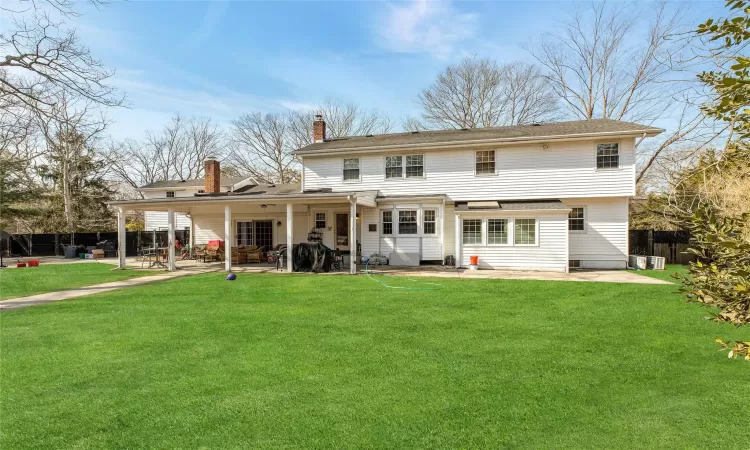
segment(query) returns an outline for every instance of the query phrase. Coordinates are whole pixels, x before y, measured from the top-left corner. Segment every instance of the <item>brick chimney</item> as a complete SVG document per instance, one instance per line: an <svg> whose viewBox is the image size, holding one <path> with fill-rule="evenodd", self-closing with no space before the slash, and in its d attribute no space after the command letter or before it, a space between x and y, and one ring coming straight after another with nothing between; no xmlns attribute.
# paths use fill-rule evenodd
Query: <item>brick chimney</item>
<svg viewBox="0 0 750 450"><path fill-rule="evenodd" d="M220 162L210 157L204 161L204 193L217 193L221 191L221 181Z"/></svg>
<svg viewBox="0 0 750 450"><path fill-rule="evenodd" d="M313 128L314 142L317 143L324 142L326 139L326 124L321 114L316 114L313 124Z"/></svg>

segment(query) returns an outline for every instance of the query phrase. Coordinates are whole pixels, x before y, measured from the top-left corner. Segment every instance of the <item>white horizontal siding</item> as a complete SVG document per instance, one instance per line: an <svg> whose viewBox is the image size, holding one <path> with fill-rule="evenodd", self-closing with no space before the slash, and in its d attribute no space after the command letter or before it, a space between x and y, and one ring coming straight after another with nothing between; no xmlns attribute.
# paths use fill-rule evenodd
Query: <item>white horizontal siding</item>
<svg viewBox="0 0 750 450"><path fill-rule="evenodd" d="M562 199L570 207L585 207L585 232L570 231L570 260L580 260L582 268L615 269L623 269L627 266L628 243L628 199L623 197L607 199Z"/></svg>
<svg viewBox="0 0 750 450"><path fill-rule="evenodd" d="M145 230L150 231L168 230L168 213L164 211L146 211L144 214L144 222ZM184 214L180 213L175 213L175 229L179 230L190 229L190 218Z"/></svg>
<svg viewBox="0 0 750 450"><path fill-rule="evenodd" d="M539 221L538 234L538 245L534 246L504 245L463 245L461 255L461 267L468 267L470 263L470 256L479 256L479 268L490 269L557 271L564 272L568 264L568 257L566 249L566 239L568 231L567 215L544 216L535 217ZM483 227L483 237L486 243L486 227ZM512 230L508 241L513 243ZM510 222L509 227L511 231L513 226ZM532 218L531 214L523 218Z"/></svg>
<svg viewBox="0 0 750 450"><path fill-rule="evenodd" d="M385 153L359 155L361 181L343 182L343 157L321 157L305 156L304 161L304 189L331 188L335 191L378 190L381 195L436 194L445 194L453 200L566 198L600 196L629 196L634 194L634 139L622 139L608 142L620 142L620 169L596 170L596 143L605 141L581 141L550 143L545 150L540 144L496 148L496 160L497 176L474 176L475 149L424 151L425 178L397 179L384 179ZM399 152L390 154L412 154L420 152Z"/></svg>

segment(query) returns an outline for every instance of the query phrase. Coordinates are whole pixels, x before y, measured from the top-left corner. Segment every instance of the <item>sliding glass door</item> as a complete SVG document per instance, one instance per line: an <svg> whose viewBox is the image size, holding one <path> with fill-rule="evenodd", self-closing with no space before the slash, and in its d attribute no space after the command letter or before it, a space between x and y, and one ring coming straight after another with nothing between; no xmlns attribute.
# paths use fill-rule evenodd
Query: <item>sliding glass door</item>
<svg viewBox="0 0 750 450"><path fill-rule="evenodd" d="M253 245L262 247L264 251L269 251L273 246L273 221L237 221L237 239L238 245Z"/></svg>

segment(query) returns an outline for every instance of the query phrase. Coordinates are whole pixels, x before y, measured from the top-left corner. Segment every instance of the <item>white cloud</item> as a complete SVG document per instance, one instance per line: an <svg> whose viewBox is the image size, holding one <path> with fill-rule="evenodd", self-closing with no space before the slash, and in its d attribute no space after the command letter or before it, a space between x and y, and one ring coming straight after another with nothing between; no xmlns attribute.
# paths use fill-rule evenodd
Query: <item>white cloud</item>
<svg viewBox="0 0 750 450"><path fill-rule="evenodd" d="M474 13L468 13L460 12L451 6L450 2L444 2L424 0L416 0L406 5L388 5L388 12L383 23L380 28L380 33L388 49L396 52L419 53L428 53L439 59L447 59L454 53L459 43L474 36L478 26L478 15Z"/></svg>

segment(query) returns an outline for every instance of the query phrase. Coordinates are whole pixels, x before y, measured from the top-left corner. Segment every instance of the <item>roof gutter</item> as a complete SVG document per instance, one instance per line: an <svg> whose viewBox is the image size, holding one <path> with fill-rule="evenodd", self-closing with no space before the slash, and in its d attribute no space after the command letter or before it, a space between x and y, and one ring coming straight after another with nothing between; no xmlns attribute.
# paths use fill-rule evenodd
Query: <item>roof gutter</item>
<svg viewBox="0 0 750 450"><path fill-rule="evenodd" d="M452 148L458 146L479 146L493 144L509 144L520 143L529 144L553 141L578 140L608 137L635 136L655 136L665 131L664 129L651 129L643 130L633 130L613 132L588 133L527 137L499 138L429 143L401 144L359 147L346 147L328 150L296 150L292 154L303 156L313 155L318 156L324 156L343 153L356 152L373 152L394 149L437 149Z"/></svg>
<svg viewBox="0 0 750 450"><path fill-rule="evenodd" d="M352 197L356 202L356 196L343 194L331 195L291 194L277 195L227 195L207 197L184 197L162 198L135 200L119 200L106 203L113 206L136 206L152 204L189 203L192 207L196 204L210 204L232 202L266 203L275 201L280 202L298 201L302 200L307 201L348 201Z"/></svg>

